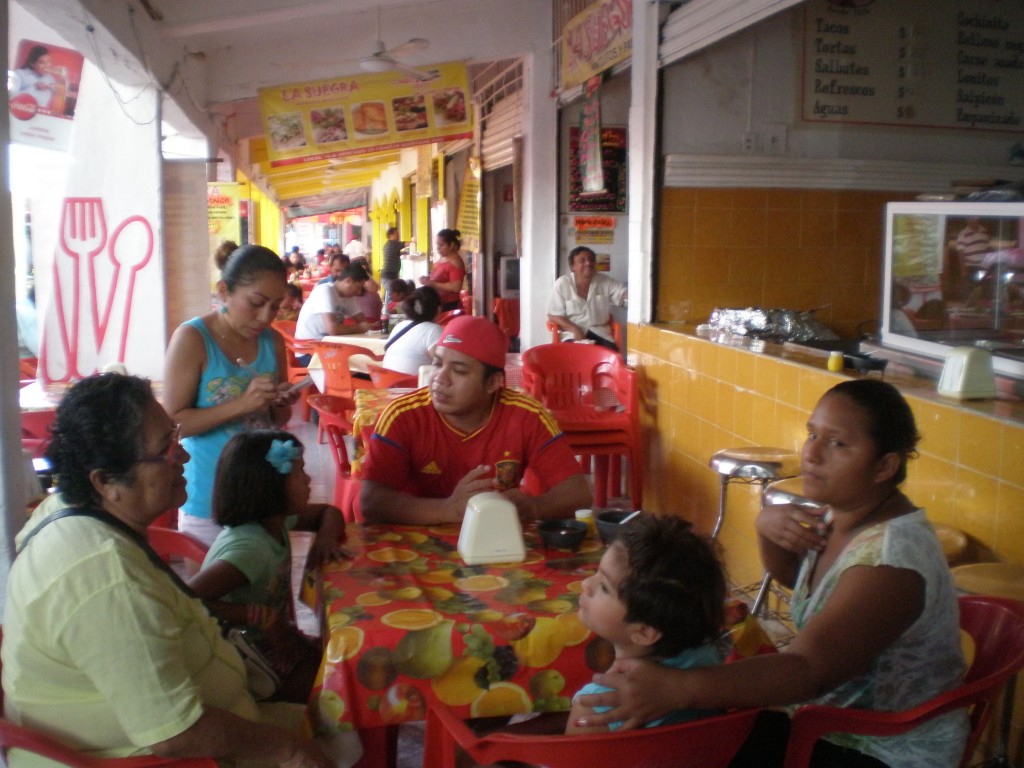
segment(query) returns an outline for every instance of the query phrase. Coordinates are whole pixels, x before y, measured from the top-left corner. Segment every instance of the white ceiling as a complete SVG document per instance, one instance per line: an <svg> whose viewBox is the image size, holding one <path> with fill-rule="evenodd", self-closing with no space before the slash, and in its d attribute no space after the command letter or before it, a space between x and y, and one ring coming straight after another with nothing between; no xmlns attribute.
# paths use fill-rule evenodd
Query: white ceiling
<svg viewBox="0 0 1024 768"><path fill-rule="evenodd" d="M381 38L389 49L417 36L428 39L429 47L401 59L414 66L461 59L473 63L518 58L551 43L552 0L125 0L13 0L55 30L90 59L99 51L107 75L128 85L154 80L171 84L165 89L181 110L166 109L167 118L181 134L207 132L217 124L230 142L238 142L263 134L256 99L258 88L361 72L359 58L370 53L376 38L379 11ZM184 113L200 130L179 119Z"/></svg>

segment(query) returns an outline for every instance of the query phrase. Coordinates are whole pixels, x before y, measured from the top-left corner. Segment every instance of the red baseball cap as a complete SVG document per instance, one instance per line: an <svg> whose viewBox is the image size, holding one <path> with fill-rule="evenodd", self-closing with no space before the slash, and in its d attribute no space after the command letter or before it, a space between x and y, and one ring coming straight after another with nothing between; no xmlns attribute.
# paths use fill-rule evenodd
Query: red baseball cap
<svg viewBox="0 0 1024 768"><path fill-rule="evenodd" d="M509 346L508 336L495 324L486 318L462 315L455 318L445 326L443 335L435 346L452 349L467 355L487 365L502 369L505 367L506 356Z"/></svg>

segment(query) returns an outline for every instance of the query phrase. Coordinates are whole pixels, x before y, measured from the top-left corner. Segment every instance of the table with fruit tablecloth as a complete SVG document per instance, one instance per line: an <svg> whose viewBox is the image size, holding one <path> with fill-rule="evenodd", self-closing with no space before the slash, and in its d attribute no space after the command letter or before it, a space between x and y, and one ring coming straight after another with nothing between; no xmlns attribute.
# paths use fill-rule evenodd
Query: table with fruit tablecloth
<svg viewBox="0 0 1024 768"><path fill-rule="evenodd" d="M586 540L578 552L543 549L532 525L524 533L528 554L524 563L466 566L457 552L459 525L419 527L375 525L348 525L346 547L354 557L322 568L316 593L323 615L325 651L321 672L313 692L311 710L319 729L376 729L406 721L424 720L427 707L439 700L467 718L537 711L568 711L572 694L612 662L612 646L583 627L575 613L583 579L595 572L604 547L599 542Z"/></svg>
<svg viewBox="0 0 1024 768"><path fill-rule="evenodd" d="M424 720L428 708L440 700L465 718L568 710L574 693L613 662L613 646L584 628L576 614L584 579L594 573L605 547L588 538L577 552L543 549L533 524L523 532L527 551L524 563L466 566L457 550L460 525L414 526L348 524L345 545L352 559L328 564L306 581L305 600L320 607L324 637L324 657L310 702L311 719L320 733L360 729L367 752L358 766L393 766L397 723ZM741 603L728 600L726 637L731 637L730 660L775 650Z"/></svg>

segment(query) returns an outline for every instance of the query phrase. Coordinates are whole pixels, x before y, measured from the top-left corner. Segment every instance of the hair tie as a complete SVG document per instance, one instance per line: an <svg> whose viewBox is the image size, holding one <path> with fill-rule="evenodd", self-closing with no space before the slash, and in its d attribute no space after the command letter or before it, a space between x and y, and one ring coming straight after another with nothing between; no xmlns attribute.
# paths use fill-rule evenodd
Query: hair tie
<svg viewBox="0 0 1024 768"><path fill-rule="evenodd" d="M303 451L291 440L283 440L273 439L270 447L265 457L278 473L283 475L291 473L293 461L301 457Z"/></svg>
<svg viewBox="0 0 1024 768"><path fill-rule="evenodd" d="M413 306L414 312L418 316L423 314L423 307L420 299L416 299Z"/></svg>

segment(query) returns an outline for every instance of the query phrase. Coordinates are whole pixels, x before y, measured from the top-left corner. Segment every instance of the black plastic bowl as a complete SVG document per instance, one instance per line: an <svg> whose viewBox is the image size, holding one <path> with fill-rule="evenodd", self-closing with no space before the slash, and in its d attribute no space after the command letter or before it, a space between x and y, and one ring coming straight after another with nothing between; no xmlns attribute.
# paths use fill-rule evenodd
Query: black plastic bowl
<svg viewBox="0 0 1024 768"><path fill-rule="evenodd" d="M548 520L539 524L537 530L546 549L565 549L576 551L585 539L587 532L587 526L585 522L577 520Z"/></svg>
<svg viewBox="0 0 1024 768"><path fill-rule="evenodd" d="M875 358L868 355L857 353L849 354L844 354L844 367L849 368L853 368L861 373L866 373L872 371L879 371L884 373L887 366L888 360L884 358Z"/></svg>
<svg viewBox="0 0 1024 768"><path fill-rule="evenodd" d="M606 511L597 513L595 517L596 525L600 537L605 546L609 545L617 538L620 531L620 523L634 513L631 511L616 511Z"/></svg>

